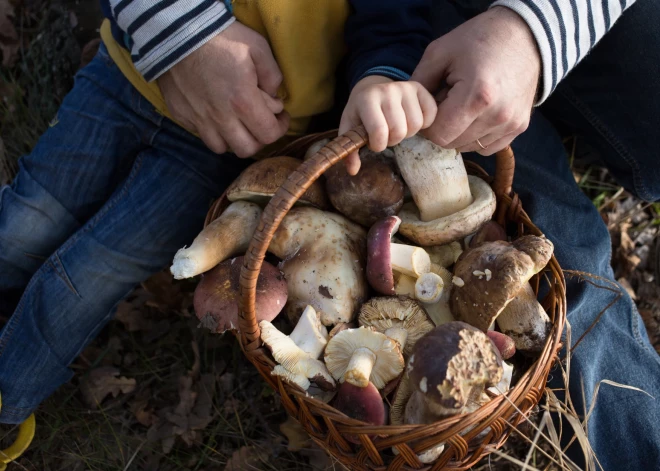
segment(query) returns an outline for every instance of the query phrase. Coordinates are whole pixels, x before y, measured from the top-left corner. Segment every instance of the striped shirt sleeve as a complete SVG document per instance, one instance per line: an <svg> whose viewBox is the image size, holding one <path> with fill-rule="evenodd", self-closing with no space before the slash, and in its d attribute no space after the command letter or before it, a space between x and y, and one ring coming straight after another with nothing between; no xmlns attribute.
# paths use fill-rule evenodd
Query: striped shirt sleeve
<svg viewBox="0 0 660 471"><path fill-rule="evenodd" d="M537 105L545 101L564 77L581 61L612 26L625 10L635 2L635 0L497 0L491 6L505 6L520 15L530 28L536 40L540 52L542 64L542 84Z"/></svg>
<svg viewBox="0 0 660 471"><path fill-rule="evenodd" d="M118 25L126 34L125 45L131 54L134 65L147 81L153 81L173 66L210 40L236 20L223 2L216 0L109 0L113 16Z"/></svg>

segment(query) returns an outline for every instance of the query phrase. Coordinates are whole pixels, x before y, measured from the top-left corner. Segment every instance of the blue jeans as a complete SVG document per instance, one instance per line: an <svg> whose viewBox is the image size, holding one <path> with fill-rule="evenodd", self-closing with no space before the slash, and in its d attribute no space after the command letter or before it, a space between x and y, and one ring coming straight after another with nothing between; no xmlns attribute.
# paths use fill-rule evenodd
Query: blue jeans
<svg viewBox="0 0 660 471"><path fill-rule="evenodd" d="M514 141L512 147L516 156L516 170L513 189L520 195L524 208L534 222L555 244L555 254L562 268L585 271L611 280L615 278L610 264L611 243L608 231L594 205L581 191L575 182L560 135L554 126L559 125L587 139L597 149L605 164L621 185L644 200L655 201L660 200L660 80L660 29L656 20L660 17L660 2L653 0L638 0L593 50L560 85L548 101L533 113L529 129ZM573 352L569 388L572 400L581 414L590 408L593 391L598 382L605 379L643 389L652 396L603 384L600 388L594 411L589 421L589 440L605 471L641 471L660 470L660 357L651 346L642 321L631 298L621 289L623 297L609 309ZM612 293L567 277L568 318L574 344L592 324L598 314L614 298ZM444 34L476 12L460 11L445 3L435 14L436 37ZM554 368L550 388L564 388L560 369ZM475 155L466 156L493 172L492 159ZM564 434L570 436L570 426L564 422Z"/></svg>
<svg viewBox="0 0 660 471"><path fill-rule="evenodd" d="M21 423L45 399L74 375L68 366L109 320L117 303L139 283L168 265L177 249L191 242L201 228L208 206L249 163L230 154L217 155L208 150L201 141L158 113L128 82L102 47L91 63L77 74L74 88L66 97L55 118L32 152L20 160L20 170L13 184L0 189L0 296L6 303L13 293L22 293L20 300L0 335L0 391L3 403L0 418L1 423Z"/></svg>

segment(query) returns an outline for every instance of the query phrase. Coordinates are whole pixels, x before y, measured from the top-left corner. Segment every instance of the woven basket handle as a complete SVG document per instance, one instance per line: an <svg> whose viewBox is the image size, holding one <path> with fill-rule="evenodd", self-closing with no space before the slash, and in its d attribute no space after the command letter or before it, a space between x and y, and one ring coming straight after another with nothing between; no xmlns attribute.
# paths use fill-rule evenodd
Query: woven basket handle
<svg viewBox="0 0 660 471"><path fill-rule="evenodd" d="M256 288L258 276L270 242L284 217L294 204L317 179L330 167L343 159L352 152L358 150L368 143L368 136L364 127L360 126L332 140L310 158L304 162L289 176L287 180L276 192L264 210L260 221L247 250L240 276L240 299L239 322L241 343L247 353L260 347L260 332L255 313ZM496 154L496 167L493 188L499 200L502 195L510 193L513 179L514 165L513 151L508 147Z"/></svg>

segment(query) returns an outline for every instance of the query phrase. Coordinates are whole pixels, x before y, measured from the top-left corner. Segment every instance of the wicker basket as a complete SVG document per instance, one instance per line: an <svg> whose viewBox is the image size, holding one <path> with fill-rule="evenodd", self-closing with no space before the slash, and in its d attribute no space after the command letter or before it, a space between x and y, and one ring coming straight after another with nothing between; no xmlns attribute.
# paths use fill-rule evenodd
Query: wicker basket
<svg viewBox="0 0 660 471"><path fill-rule="evenodd" d="M255 315L255 302L257 278L270 241L283 218L306 189L330 167L367 143L367 134L362 126L337 138L336 131L305 136L281 149L277 154L301 157L312 143L324 137L335 138L299 167L278 190L265 209L245 257L240 279L241 293L240 328L239 341L244 352L270 386L278 393L287 412L299 421L315 442L351 470L465 470L505 442L514 427L521 422L540 401L550 369L557 358L566 315L565 281L558 262L553 256L546 268L532 281L538 292L540 276L544 276L550 288L542 303L553 323L553 328L539 357L506 395L496 397L475 412L452 417L429 425L374 426L349 418L331 406L307 396L304 391L271 375L275 362L260 342L260 332ZM518 236L526 234L542 235L522 209L519 199L511 190L514 167L513 153L510 148L497 153L495 178L490 177L483 169L469 161L465 162L468 173L479 176L491 184L497 196L496 218L500 223L515 224ZM416 454L442 443L446 444L444 451L433 464L421 464ZM219 216L228 204L224 195L214 203L207 216L207 224ZM346 436L359 437L360 445L346 441Z"/></svg>

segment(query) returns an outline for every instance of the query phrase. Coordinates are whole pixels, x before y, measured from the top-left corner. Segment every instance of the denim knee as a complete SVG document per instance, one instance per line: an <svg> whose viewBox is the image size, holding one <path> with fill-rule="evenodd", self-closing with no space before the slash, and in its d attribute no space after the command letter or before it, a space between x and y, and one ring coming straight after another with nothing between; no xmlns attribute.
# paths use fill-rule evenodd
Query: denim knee
<svg viewBox="0 0 660 471"><path fill-rule="evenodd" d="M14 289L24 289L30 278L59 245L69 237L79 226L78 222L48 191L35 181L21 163L19 173L11 186L5 186L0 189L0 291Z"/></svg>

